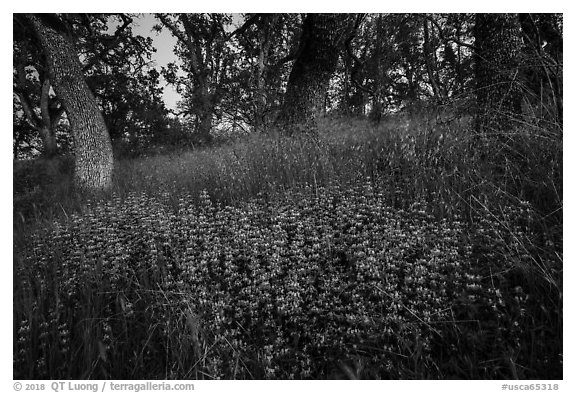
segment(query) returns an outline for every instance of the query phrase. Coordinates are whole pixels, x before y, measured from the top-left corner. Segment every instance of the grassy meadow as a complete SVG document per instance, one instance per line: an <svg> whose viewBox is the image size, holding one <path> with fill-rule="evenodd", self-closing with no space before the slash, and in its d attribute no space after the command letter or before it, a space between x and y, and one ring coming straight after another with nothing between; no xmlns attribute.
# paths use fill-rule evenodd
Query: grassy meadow
<svg viewBox="0 0 576 393"><path fill-rule="evenodd" d="M562 379L562 129L557 125L526 122L508 133L481 137L474 135L470 119L439 119L422 114L413 117L395 116L376 125L364 120L324 119L317 135L288 138L277 135L252 134L207 148L150 155L116 161L114 188L110 194L89 198L71 193L72 160L14 162L14 379L336 379Z"/></svg>

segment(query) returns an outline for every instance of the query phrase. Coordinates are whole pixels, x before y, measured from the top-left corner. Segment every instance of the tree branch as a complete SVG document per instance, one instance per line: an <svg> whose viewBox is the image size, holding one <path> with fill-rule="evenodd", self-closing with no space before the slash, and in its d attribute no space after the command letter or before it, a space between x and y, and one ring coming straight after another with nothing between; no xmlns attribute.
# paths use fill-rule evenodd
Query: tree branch
<svg viewBox="0 0 576 393"><path fill-rule="evenodd" d="M134 20L131 17L122 13L117 15L122 19L123 23L121 26L118 26L113 36L109 37L102 37L103 39L108 41L104 48L101 50L93 50L94 54L87 62L83 67L83 72L85 72L102 59L105 54L119 43L122 38L122 34ZM89 18L85 17L83 19L86 28L93 33ZM136 45L140 45L140 43L136 40L129 40Z"/></svg>
<svg viewBox="0 0 576 393"><path fill-rule="evenodd" d="M174 22L167 18L165 14L156 13L155 15L161 22L164 26L168 28L175 37L185 45L188 40L184 35L181 30L179 30Z"/></svg>
<svg viewBox="0 0 576 393"><path fill-rule="evenodd" d="M201 47L200 49L198 43L199 39L191 22L187 15L183 14L180 14L180 19L183 24L185 32L188 37L184 43L188 48L190 52L190 62L191 68L193 73L200 78L200 83L204 85L204 78L202 77L202 73L206 68L202 54ZM207 58L210 60L211 56L207 54ZM209 44L207 49L211 49L210 48Z"/></svg>
<svg viewBox="0 0 576 393"><path fill-rule="evenodd" d="M39 129L40 120L36 114L32 109L31 104L27 98L26 95L21 92L15 92L21 104L27 119L30 125L35 129Z"/></svg>
<svg viewBox="0 0 576 393"><path fill-rule="evenodd" d="M17 85L14 86L14 91L17 96L19 100L23 110L29 122L34 128L38 128L41 123L40 119L34 111L32 103L30 101L25 87L27 83L25 67L23 62L17 61L14 65L16 71Z"/></svg>
<svg viewBox="0 0 576 393"><path fill-rule="evenodd" d="M185 109L178 111L177 111L174 109L168 109L168 112L176 117L184 116L189 116L191 115L189 110Z"/></svg>
<svg viewBox="0 0 576 393"><path fill-rule="evenodd" d="M53 130L58 123L65 112L65 109L62 104L57 109L55 113L53 115L51 119L51 127Z"/></svg>
<svg viewBox="0 0 576 393"><path fill-rule="evenodd" d="M458 45L466 47L471 49L475 51L477 50L477 47L471 44L464 42L457 38L453 37L445 37L442 28L439 24L432 16L428 15L424 15L423 17L431 22L438 30L439 38L443 41L448 42L452 41Z"/></svg>
<svg viewBox="0 0 576 393"><path fill-rule="evenodd" d="M258 21L262 16L262 14L254 14L254 15L244 22L243 25L235 30L227 36L226 35L226 40L230 39L236 35L239 34L244 34L244 33L247 29Z"/></svg>
<svg viewBox="0 0 576 393"><path fill-rule="evenodd" d="M297 45L293 46L293 47L289 54L283 58L282 58L275 63L272 67L275 68L281 67L284 64L288 62L296 60L302 51L304 47L300 44L304 39L301 32L301 36L299 37L297 41ZM305 18L305 14L301 17Z"/></svg>
<svg viewBox="0 0 576 393"><path fill-rule="evenodd" d="M49 98L50 83L48 77L43 81L41 89L40 100L41 120L44 127L48 127L51 125L49 107Z"/></svg>
<svg viewBox="0 0 576 393"><path fill-rule="evenodd" d="M356 66L353 69L350 76L353 83L357 88L371 95L371 96L375 96L376 92L364 86L357 80L356 76L360 68L364 67L364 63L355 55L352 49L351 44L356 35L357 30L362 22L366 14L359 14L356 19L354 27L350 33L349 37L345 41L345 46L347 53L354 62Z"/></svg>

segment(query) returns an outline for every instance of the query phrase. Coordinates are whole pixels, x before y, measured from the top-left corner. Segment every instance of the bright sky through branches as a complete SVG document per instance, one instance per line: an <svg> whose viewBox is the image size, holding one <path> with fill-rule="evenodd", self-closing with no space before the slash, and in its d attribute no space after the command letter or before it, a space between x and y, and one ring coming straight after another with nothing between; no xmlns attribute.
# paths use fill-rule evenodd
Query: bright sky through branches
<svg viewBox="0 0 576 393"><path fill-rule="evenodd" d="M151 37L153 41L153 46L157 51L152 54L152 58L155 63L154 66L159 72L162 67L166 67L169 62L179 62L173 51L176 42L176 38L166 30L159 32L153 31L153 26L159 23L152 14L143 14L134 20L134 24L133 31L135 35L140 35L144 37ZM180 96L173 86L167 85L163 77L161 79L163 87L163 99L168 109L175 109Z"/></svg>
<svg viewBox="0 0 576 393"><path fill-rule="evenodd" d="M160 23L151 13L139 15L134 21L133 31L135 35L140 35L144 37L151 37L153 41L153 46L157 51L151 55L154 62L154 67L159 71L169 63L174 62L180 65L180 61L174 53L173 49L177 42L175 37L165 28L159 33L153 30L153 26ZM163 99L168 109L176 109L177 102L182 98L173 86L167 84L162 76L161 81L163 89ZM233 27L240 23L242 19L240 14L233 14Z"/></svg>

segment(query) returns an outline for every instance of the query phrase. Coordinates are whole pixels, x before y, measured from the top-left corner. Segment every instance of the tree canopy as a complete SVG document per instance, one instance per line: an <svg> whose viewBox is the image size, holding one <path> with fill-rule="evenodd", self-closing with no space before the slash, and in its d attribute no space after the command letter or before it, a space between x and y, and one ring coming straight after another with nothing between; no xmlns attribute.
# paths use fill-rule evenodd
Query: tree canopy
<svg viewBox="0 0 576 393"><path fill-rule="evenodd" d="M369 117L375 121L401 110L416 110L425 106L447 107L483 118L499 119L488 113L520 113L523 105L533 105L539 100L539 110L551 119L562 121L562 16L558 14L421 14L213 14L63 14L43 18L73 36L84 78L96 99L117 154L137 154L160 145L192 145L209 143L221 135L262 131L297 123L308 129L315 118L327 114ZM45 52L22 14L14 16L13 66L14 157L23 158L41 154L51 156L73 150L68 115L49 78ZM163 68L153 63L153 31L147 36L134 34L134 25L140 18L155 18L155 31L165 31L175 37L174 60ZM181 95L177 108L167 108L162 98L163 88L169 84ZM503 94L509 96L508 105L489 101L488 97L500 99Z"/></svg>

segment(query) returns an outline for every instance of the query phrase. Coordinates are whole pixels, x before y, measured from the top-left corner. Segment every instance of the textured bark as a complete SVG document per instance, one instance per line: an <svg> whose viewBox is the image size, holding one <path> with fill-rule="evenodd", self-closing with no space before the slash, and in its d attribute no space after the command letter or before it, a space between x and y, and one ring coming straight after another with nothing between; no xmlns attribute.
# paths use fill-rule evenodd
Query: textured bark
<svg viewBox="0 0 576 393"><path fill-rule="evenodd" d="M264 75L268 67L268 59L272 41L271 37L272 31L276 26L279 16L278 14L266 14L262 17L258 32L258 59L256 73L255 109L254 118L254 126L256 130L263 130L266 126L266 115L265 117L267 102L266 83Z"/></svg>
<svg viewBox="0 0 576 393"><path fill-rule="evenodd" d="M77 53L73 43L63 26L59 26L54 17L50 19L51 23L46 23L46 18L30 14L28 18L34 27L46 55L51 84L65 108L71 125L74 142L76 160L74 178L76 187L84 191L98 191L108 189L111 185L113 165L113 158L110 138L105 123L94 96L85 81Z"/></svg>
<svg viewBox="0 0 576 393"><path fill-rule="evenodd" d="M38 130L40 136L43 144L43 148L42 155L46 158L51 158L57 155L57 145L55 135L53 130L49 127L42 126Z"/></svg>
<svg viewBox="0 0 576 393"><path fill-rule="evenodd" d="M289 134L299 130L314 130L316 123L316 119L324 110L324 99L329 86L330 79L336 68L339 56L340 47L350 24L353 20L353 15L347 14L308 14L304 21L299 53L296 59L289 77L287 89L282 110L277 120L278 124L286 129Z"/></svg>
<svg viewBox="0 0 576 393"><path fill-rule="evenodd" d="M212 142L211 130L212 128L212 117L214 109L213 105L208 93L204 93L199 99L200 103L198 113L198 135L203 142L210 143Z"/></svg>
<svg viewBox="0 0 576 393"><path fill-rule="evenodd" d="M372 105L370 116L371 119L377 123L380 123L384 111L383 98L382 96L383 92L384 71L381 64L386 54L382 44L386 39L385 35L384 23L382 14L379 14L376 23L376 41L374 49L374 58L376 61L376 77L373 84Z"/></svg>
<svg viewBox="0 0 576 393"><path fill-rule="evenodd" d="M522 98L521 87L518 82L520 57L522 45L520 23L516 14L476 14L475 29L476 92L478 109L476 126L478 132L489 132L508 131L513 125L515 116L521 112L521 102Z"/></svg>
<svg viewBox="0 0 576 393"><path fill-rule="evenodd" d="M197 132L200 139L207 143L211 142L212 117L214 110L214 106L210 90L210 81L206 72L195 71L194 73L197 81L196 98L197 105L196 109L198 122L197 125ZM196 64L195 69L205 69L206 67L200 59L199 61L199 55L197 54L191 57L195 59L191 64ZM201 49L197 47L197 52L200 53Z"/></svg>

